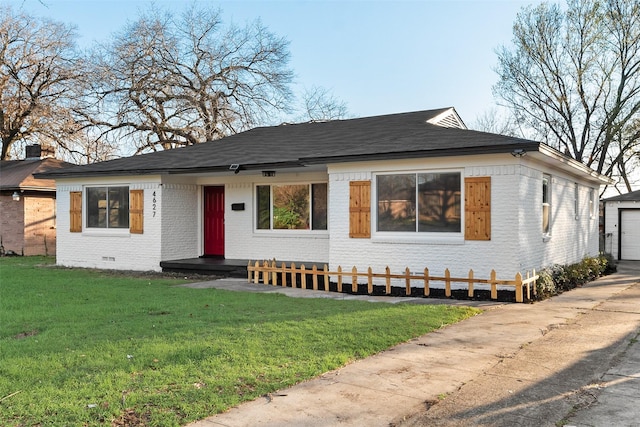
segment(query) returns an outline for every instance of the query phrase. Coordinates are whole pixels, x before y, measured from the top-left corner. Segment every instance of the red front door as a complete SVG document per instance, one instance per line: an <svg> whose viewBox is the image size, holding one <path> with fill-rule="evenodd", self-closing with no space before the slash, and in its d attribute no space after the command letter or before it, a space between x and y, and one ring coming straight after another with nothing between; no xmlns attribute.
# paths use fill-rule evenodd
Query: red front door
<svg viewBox="0 0 640 427"><path fill-rule="evenodd" d="M224 186L210 186L204 188L204 255L224 256L225 229L224 220Z"/></svg>

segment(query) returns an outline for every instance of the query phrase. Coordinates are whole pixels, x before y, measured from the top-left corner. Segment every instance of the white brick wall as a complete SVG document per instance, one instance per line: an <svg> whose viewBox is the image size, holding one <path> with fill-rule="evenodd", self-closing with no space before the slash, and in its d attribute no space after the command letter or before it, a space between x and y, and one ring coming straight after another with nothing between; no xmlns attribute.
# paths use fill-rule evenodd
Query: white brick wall
<svg viewBox="0 0 640 427"><path fill-rule="evenodd" d="M371 171L414 170L449 170L455 167L466 176L492 176L492 239L488 241L465 241L463 236L453 239L431 236L427 237L411 233L401 239L388 238L375 233L375 200L373 200L372 225L372 239L349 239L349 180L372 179L372 199L374 195L375 180L371 173L367 174L360 171L349 173L344 170L357 165L336 166L330 170L331 197L330 226L332 231L330 260L332 269L341 264L343 269L355 266L360 270L364 270L370 266L379 273L388 265L393 273L401 273L407 267L416 272L422 272L426 266L433 275L443 275L445 269L449 269L452 276L466 277L471 268L477 277L488 277L492 268L502 277L511 278L517 270L513 267L517 262L517 240L513 239L513 229L518 227L516 207L511 201L517 199L517 187L513 185L515 169L496 166L469 167L460 169L461 161L454 159L447 161L426 159L418 161L397 162L393 164L370 163Z"/></svg>
<svg viewBox="0 0 640 427"><path fill-rule="evenodd" d="M531 169L525 178L526 194L533 196L521 202L528 207L521 213L522 223L526 224L521 231L521 239L522 243L520 251L522 270L544 267L554 264L568 264L577 262L586 256L598 256L598 228L597 203L595 216L591 217L589 210L589 189L593 187L597 195L598 188L561 173L551 171L551 229L550 236L542 239L542 216L541 212L542 188L541 181L543 171ZM578 182L578 213L576 217L574 205L575 183ZM538 221L527 220L527 212L533 212L538 214L531 216Z"/></svg>
<svg viewBox="0 0 640 427"><path fill-rule="evenodd" d="M332 231L330 253L331 268L356 266L360 271L370 267L381 272L388 265L393 272L403 272L406 266L419 273L427 266L434 275L443 274L447 267L453 276L465 277L472 268L477 277L487 277L494 268L500 278L511 279L516 273L539 268L550 264L576 262L586 255L598 255L597 218L589 218L589 188L583 181L579 188L580 211L577 220L574 213L573 180L561 174L552 175L552 237L543 243L542 228L542 166L528 165L523 161L511 160L512 164L507 164L511 159L503 157L497 161L496 156L481 158L429 159L380 163L335 165L330 168L330 227ZM372 179L372 199L375 193L374 172L413 170L447 170L459 168L465 176L491 176L492 180L492 235L490 241L466 241L462 238L447 240L414 235L399 239L385 238L375 232L375 200L372 200L372 237L368 239L351 239L348 235L349 180Z"/></svg>
<svg viewBox="0 0 640 427"><path fill-rule="evenodd" d="M229 259L249 259L253 260L274 259L285 261L321 262L329 262L329 232L321 231L293 230L255 231L255 217L256 211L254 189L257 184L302 183L317 182L326 182L328 178L326 173L282 173L278 172L276 176L267 178L256 175L241 175L226 179L225 192L225 256ZM245 203L245 211L232 211L230 206L234 203ZM204 185L212 185L225 182L208 179L200 182Z"/></svg>
<svg viewBox="0 0 640 427"><path fill-rule="evenodd" d="M195 257L203 254L202 205L203 186L225 185L225 254L227 259L272 259L309 262L329 262L332 270L338 267L365 269L370 266L379 272L388 266L395 272L402 272L406 266L417 273L428 267L433 274L442 274L447 267L453 276L466 276L471 268L477 277L488 277L493 268L500 278L510 279L518 272L540 268L549 264L575 262L587 255L596 255L598 251L598 221L589 215L589 185L587 181L578 181L580 206L577 220L574 211L574 183L579 179L549 168L526 157L518 160L507 154L503 155L386 161L330 165L327 172L277 172L276 177L263 177L259 172L200 177L149 177L94 179L85 181L59 180L58 185L58 264L71 266L141 270L160 270L159 261ZM448 235L425 236L411 233L393 236L375 232L375 199L373 203L372 227L374 231L370 239L349 239L349 180L370 180L377 173L404 171L460 171L464 177L491 176L492 235L490 241L465 241L462 233L452 238ZM329 181L329 231L312 232L305 230L255 231L255 185L263 184L303 183ZM126 230L86 230L81 233L69 233L69 191L82 191L84 185L129 185L131 189L144 189L144 235L132 235ZM542 234L542 175L546 172L552 174L552 236L544 241ZM245 210L231 211L233 203L244 203Z"/></svg>
<svg viewBox="0 0 640 427"><path fill-rule="evenodd" d="M161 242L161 223L159 217L153 218L151 203L153 191L159 191L159 178L146 178L146 180L138 178L133 180L113 178L98 180L90 180L85 184L96 185L129 185L130 189L143 189L145 202L144 207L144 234L130 234L128 229L88 229L84 223L82 233L69 233L69 215L70 199L69 192L74 191L83 191L83 185L74 183L69 180L60 180L57 184L57 210L58 214L57 261L59 265L91 268L146 271L151 270L160 271L159 265ZM83 222L85 218L86 205L83 199Z"/></svg>
<svg viewBox="0 0 640 427"><path fill-rule="evenodd" d="M203 253L199 250L199 232L199 212L200 208L199 201L200 188L196 184L180 183L163 183L157 199L158 211L155 218L159 223L161 219L162 242L161 259L156 262L175 259L194 258L199 256ZM145 194L145 206L152 206L153 201Z"/></svg>

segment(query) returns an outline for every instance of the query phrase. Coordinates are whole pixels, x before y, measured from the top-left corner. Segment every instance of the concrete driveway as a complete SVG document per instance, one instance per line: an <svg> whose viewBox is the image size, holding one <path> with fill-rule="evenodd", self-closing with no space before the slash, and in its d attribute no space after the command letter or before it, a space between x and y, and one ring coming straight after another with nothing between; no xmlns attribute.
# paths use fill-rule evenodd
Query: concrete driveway
<svg viewBox="0 0 640 427"><path fill-rule="evenodd" d="M640 400L640 346L637 342L640 331L640 262L622 262L617 273L545 301L533 304L506 304L486 303L482 314L423 336L315 379L241 405L227 412L190 424L189 427L240 426L469 426L553 426L559 424L582 426L640 425L640 409L636 403ZM318 292L302 291L308 294L329 295Z"/></svg>

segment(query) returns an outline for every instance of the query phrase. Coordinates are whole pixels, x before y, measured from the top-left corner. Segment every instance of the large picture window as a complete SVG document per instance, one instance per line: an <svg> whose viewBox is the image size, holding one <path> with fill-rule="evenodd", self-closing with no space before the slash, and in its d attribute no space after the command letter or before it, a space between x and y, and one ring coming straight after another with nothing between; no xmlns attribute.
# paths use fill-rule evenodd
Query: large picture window
<svg viewBox="0 0 640 427"><path fill-rule="evenodd" d="M384 232L461 232L461 174L456 172L445 173L418 173L377 175L377 231Z"/></svg>
<svg viewBox="0 0 640 427"><path fill-rule="evenodd" d="M87 202L87 228L129 228L129 187L124 186L118 187L88 187L86 190Z"/></svg>
<svg viewBox="0 0 640 427"><path fill-rule="evenodd" d="M327 230L327 183L314 183L307 184L257 185L256 190L257 222L257 229L262 230Z"/></svg>

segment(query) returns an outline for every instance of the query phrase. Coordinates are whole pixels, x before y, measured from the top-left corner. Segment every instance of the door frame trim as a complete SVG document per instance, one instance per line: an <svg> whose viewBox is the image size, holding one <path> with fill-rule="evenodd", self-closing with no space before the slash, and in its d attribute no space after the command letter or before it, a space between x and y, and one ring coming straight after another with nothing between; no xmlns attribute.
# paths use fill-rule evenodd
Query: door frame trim
<svg viewBox="0 0 640 427"><path fill-rule="evenodd" d="M202 253L201 257L217 257L224 258L226 251L226 214L227 212L225 204L226 204L226 186L223 184L211 184L207 185L202 185L202 207L200 210L202 217L202 226L200 235L202 239ZM224 199L223 206L223 224L225 240L223 242L223 254L219 255L207 254L206 251L207 244L206 227L206 214L205 210L206 208L207 188L212 188L214 187L222 189L223 199Z"/></svg>

